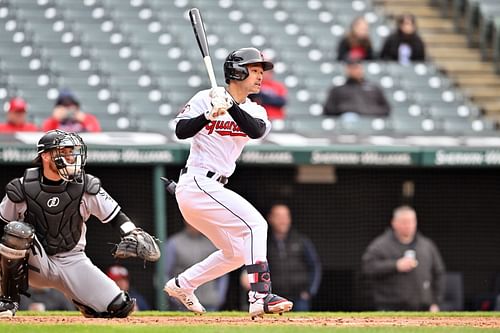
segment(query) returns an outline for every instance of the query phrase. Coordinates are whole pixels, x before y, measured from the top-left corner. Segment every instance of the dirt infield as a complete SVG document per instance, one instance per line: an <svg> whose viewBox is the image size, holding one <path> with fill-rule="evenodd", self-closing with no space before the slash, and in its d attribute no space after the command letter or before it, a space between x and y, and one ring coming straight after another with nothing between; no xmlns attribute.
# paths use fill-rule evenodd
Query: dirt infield
<svg viewBox="0 0 500 333"><path fill-rule="evenodd" d="M327 317L317 316L311 317L289 316L270 316L263 318L259 318L253 321L249 318L245 317L223 316L184 316L134 316L124 319L91 319L75 316L19 316L12 318L3 318L0 323L22 324L86 324L107 325L170 325L174 326L195 325L229 325L240 326L252 324L259 325L281 325L330 327L366 327L389 326L418 326L433 327L454 326L488 328L500 328L500 317L474 317L470 316L460 317L437 317L373 316L361 316L351 317L343 315L342 317Z"/></svg>

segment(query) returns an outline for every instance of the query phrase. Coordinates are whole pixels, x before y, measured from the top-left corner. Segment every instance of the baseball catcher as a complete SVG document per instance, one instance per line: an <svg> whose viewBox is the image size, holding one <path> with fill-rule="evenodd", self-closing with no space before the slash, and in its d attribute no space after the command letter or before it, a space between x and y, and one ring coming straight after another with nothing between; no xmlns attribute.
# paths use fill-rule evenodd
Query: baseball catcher
<svg viewBox="0 0 500 333"><path fill-rule="evenodd" d="M118 204L103 188L98 178L84 172L87 156L87 147L79 135L58 130L46 132L40 139L37 146L36 167L26 169L23 176L12 180L6 186L6 194L0 205L0 271L1 275L0 306L0 317L11 317L15 315L19 304L20 294L25 294L29 285L41 288L54 288L60 291L75 304L85 317L104 318L125 318L134 310L135 301L126 291L122 291L111 279L92 263L85 253L86 237L86 222L92 214L103 223L109 224L119 231L122 239L114 252L115 258L124 258L135 257L149 261L157 261L160 256L157 240L142 229L135 226Z"/></svg>

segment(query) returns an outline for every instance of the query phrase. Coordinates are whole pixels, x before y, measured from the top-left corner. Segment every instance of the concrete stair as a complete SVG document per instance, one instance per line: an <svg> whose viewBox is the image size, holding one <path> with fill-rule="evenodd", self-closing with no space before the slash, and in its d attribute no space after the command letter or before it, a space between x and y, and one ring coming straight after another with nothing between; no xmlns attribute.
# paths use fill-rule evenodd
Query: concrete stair
<svg viewBox="0 0 500 333"><path fill-rule="evenodd" d="M492 63L481 60L480 53L478 49L468 47L465 35L456 31L452 18L443 18L438 7L431 6L428 0L377 0L377 4L382 7L386 15L396 16L405 13L411 13L416 15L419 32L426 45L427 54L437 65L441 70L445 71L466 94L485 111L487 117L495 120L500 121L500 77L496 75Z"/></svg>

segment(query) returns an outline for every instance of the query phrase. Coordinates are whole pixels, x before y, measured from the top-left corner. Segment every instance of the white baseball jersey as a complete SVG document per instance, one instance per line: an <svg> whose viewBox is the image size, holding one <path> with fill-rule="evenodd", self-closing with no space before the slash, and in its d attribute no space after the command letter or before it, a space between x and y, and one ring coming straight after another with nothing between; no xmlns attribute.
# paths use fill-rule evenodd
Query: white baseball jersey
<svg viewBox="0 0 500 333"><path fill-rule="evenodd" d="M198 286L217 278L243 265L250 265L259 262L267 261L267 223L255 207L238 194L225 187L214 178L207 176L207 170L228 177L234 172L236 162L249 138L240 128L232 117L227 113L206 125L192 137L190 153L187 163L187 172L180 176L176 191L176 196L180 211L187 222L211 240L218 250L200 262L190 267L178 276L180 286L188 290L195 290ZM208 89L196 94L187 104L176 120L195 118L211 109L211 100ZM239 107L253 117L261 119L266 123L266 136L271 128L265 109L247 98Z"/></svg>
<svg viewBox="0 0 500 333"><path fill-rule="evenodd" d="M194 167L206 169L227 177L231 176L235 169L236 165L236 161L239 157L245 145L251 139L240 128L230 115L227 113L208 124L193 137L191 145L189 157L186 164L187 167ZM179 120L194 118L202 114L211 109L211 99L209 95L210 90L202 90L193 96L176 118L176 124ZM262 119L266 125L266 131L264 136L268 134L271 128L271 124L268 120L266 110L261 106L253 102L247 98L244 103L239 104L240 108L255 118Z"/></svg>

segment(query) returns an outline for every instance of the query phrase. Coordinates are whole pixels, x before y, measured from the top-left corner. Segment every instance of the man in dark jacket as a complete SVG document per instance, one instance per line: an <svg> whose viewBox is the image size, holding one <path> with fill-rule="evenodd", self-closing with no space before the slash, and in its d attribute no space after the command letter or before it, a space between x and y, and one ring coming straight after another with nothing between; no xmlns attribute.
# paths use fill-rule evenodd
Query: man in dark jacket
<svg viewBox="0 0 500 333"><path fill-rule="evenodd" d="M272 270L273 290L294 301L294 311L309 311L311 306L311 298L316 295L320 284L321 276L321 264L315 248L313 244L308 238L297 231L291 228L292 219L290 211L287 205L278 202L271 207L268 217L268 221L271 233L268 239L268 262Z"/></svg>
<svg viewBox="0 0 500 333"><path fill-rule="evenodd" d="M346 81L344 85L333 87L330 91L324 106L324 115L338 116L345 113L354 113L367 116L388 116L390 112L390 107L381 88L376 85L365 80L364 75L364 70L360 59L356 58L348 58L346 61Z"/></svg>
<svg viewBox="0 0 500 333"><path fill-rule="evenodd" d="M428 311L435 312L439 311L438 305L443 298L445 269L443 261L437 248L431 240L417 231L417 220L415 210L408 206L401 206L394 210L392 221L392 227L374 240L368 247L362 258L362 269L364 274L371 279L375 306L377 310L390 311Z"/></svg>

